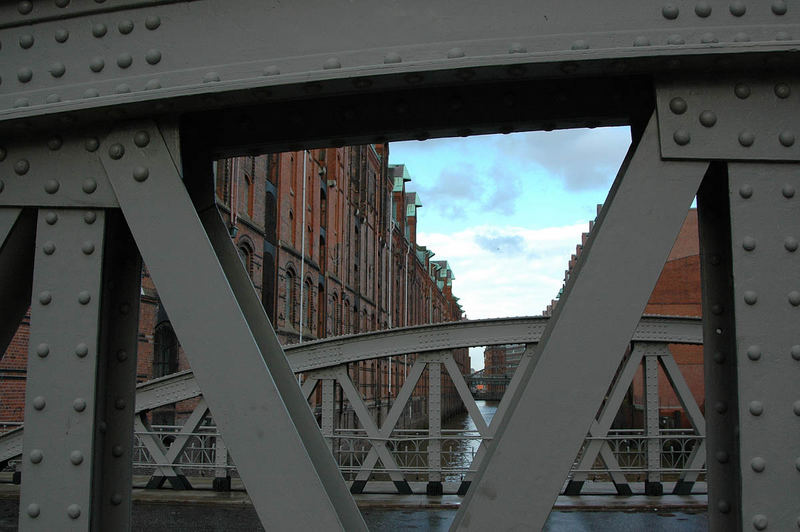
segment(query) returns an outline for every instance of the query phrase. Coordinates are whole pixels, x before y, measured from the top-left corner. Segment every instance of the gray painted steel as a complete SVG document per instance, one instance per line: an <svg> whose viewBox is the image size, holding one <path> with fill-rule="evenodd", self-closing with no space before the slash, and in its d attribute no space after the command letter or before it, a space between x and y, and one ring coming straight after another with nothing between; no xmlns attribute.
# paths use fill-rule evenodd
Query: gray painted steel
<svg viewBox="0 0 800 532"><path fill-rule="evenodd" d="M616 361L630 339L701 181L708 164L693 162L677 163L659 160L657 120L653 116L638 145L630 151L599 215L592 236L584 248L575 271L538 347L539 359L534 372L529 368L523 378L527 381L512 398L512 408L498 427L496 443L490 448L452 526L465 530L483 530L495 526L497 515L505 516L507 526L542 527L618 365ZM535 456L537 461L536 475L519 466L527 456ZM581 390L580 394L561 394L565 382Z"/></svg>
<svg viewBox="0 0 800 532"><path fill-rule="evenodd" d="M363 521L336 470L343 495L337 500L350 502L350 508L335 507L326 490L332 488L321 480L288 412L213 248L182 184L179 174L159 132L150 122L113 132L104 143L101 156L127 221L184 348L190 355L193 369L235 461L242 469L242 477L262 521L270 521L283 527L301 529L318 526L328 528L363 527ZM234 388L245 393L246 402L240 405L230 393ZM237 352L237 362L233 364L218 355L223 352ZM157 214L171 212L171 224L165 227ZM121 159L112 157L116 146L123 146L126 153ZM301 500L294 495L302 490L309 496ZM173 257L182 257L186 262L179 266ZM275 458L265 462L264 452ZM197 291L198 282L207 289Z"/></svg>
<svg viewBox="0 0 800 532"><path fill-rule="evenodd" d="M647 437L647 463L646 492L650 495L660 495L662 490L660 473L661 447L659 424L659 401L658 366L659 346L654 347L645 345L644 350L645 421L645 433Z"/></svg>
<svg viewBox="0 0 800 532"><path fill-rule="evenodd" d="M698 194L698 214L701 251L701 264L704 328L704 375L706 404L708 492L709 526L712 532L723 532L742 529L740 496L741 486L739 468L737 358L735 354L735 335L729 203L727 170L720 165L713 165Z"/></svg>
<svg viewBox="0 0 800 532"><path fill-rule="evenodd" d="M106 218L103 211L83 211L63 209L41 209L38 218L25 405L26 425L22 463L23 484L20 495L19 530L90 530L100 503L92 498L93 477L102 464L97 460L96 415L103 410L95 398L105 399L97 390L97 368L100 360L101 280ZM121 444L130 448L132 440Z"/></svg>
<svg viewBox="0 0 800 532"><path fill-rule="evenodd" d="M786 530L795 529L800 523L800 507L798 503L798 483L800 479L800 390L797 377L800 366L800 340L797 333L800 320L800 282L796 244L800 229L796 191L800 186L800 175L796 164L737 164L729 164L732 256L738 384L739 444L739 468L741 476L741 519L744 528Z"/></svg>

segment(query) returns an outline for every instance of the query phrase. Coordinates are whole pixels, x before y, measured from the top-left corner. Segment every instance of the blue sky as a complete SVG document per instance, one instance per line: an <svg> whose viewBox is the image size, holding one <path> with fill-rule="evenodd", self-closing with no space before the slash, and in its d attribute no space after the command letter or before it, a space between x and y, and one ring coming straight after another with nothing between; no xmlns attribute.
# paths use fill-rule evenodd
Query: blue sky
<svg viewBox="0 0 800 532"><path fill-rule="evenodd" d="M390 164L405 164L412 178L406 189L418 192L423 205L418 218L418 242L434 251L438 260L448 260L455 274L454 289L469 319L540 314L560 289L569 258L596 213L597 205L603 202L630 143L630 133L627 127L494 135L391 143ZM473 350L473 367L482 368L482 356Z"/></svg>

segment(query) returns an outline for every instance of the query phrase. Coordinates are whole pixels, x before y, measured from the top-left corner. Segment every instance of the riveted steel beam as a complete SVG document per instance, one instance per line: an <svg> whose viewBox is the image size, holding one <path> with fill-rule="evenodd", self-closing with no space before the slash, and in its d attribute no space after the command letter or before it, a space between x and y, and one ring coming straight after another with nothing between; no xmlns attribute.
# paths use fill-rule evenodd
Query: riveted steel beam
<svg viewBox="0 0 800 532"><path fill-rule="evenodd" d="M796 382L800 367L800 278L798 274L798 236L800 232L800 196L800 164L730 163L729 168L729 193L736 365L738 388L738 429L739 449L738 464L741 481L741 520L743 528L790 530L800 525L797 488L800 472L800 390Z"/></svg>
<svg viewBox="0 0 800 532"><path fill-rule="evenodd" d="M31 286L33 267L36 215L35 211L16 208L0 208L0 280L0 301L4 302L0 308L0 356L2 356L17 330L19 325L27 310L30 303Z"/></svg>
<svg viewBox="0 0 800 532"><path fill-rule="evenodd" d="M760 66L763 54L792 51L800 15L794 10L772 6L730 7L726 1L712 0L694 11L684 4L656 6L631 0L593 2L546 0L533 4L520 0L488 3L470 0L455 6L443 0L422 3L366 5L339 0L321 4L264 4L258 0L138 1L99 6L77 1L56 6L38 2L8 2L1 5L0 41L15 44L4 46L3 84L0 88L0 120L41 117L65 112L107 120L107 110L115 106L128 117L186 111L215 105L227 106L300 96L309 93L333 94L374 87L414 87L420 84L470 81L513 76L514 68L525 67L526 75L551 78L590 74L649 73L703 67L721 70L727 66L710 60L721 55L747 59ZM336 21L337 32L329 32L331 20ZM299 20L307 31L295 31Z"/></svg>
<svg viewBox="0 0 800 532"><path fill-rule="evenodd" d="M103 468L96 416L105 410L97 404L106 400L97 388L97 368L103 358L100 335L102 287L101 277L104 253L105 213L101 210L82 211L63 209L41 209L38 217L25 406L26 425L22 466L23 481L20 495L19 530L90 530L97 517L101 503L95 499L91 488L95 477ZM120 443L130 448L132 441Z"/></svg>
<svg viewBox="0 0 800 532"><path fill-rule="evenodd" d="M754 74L691 79L662 81L657 84L657 101L662 156L666 158L698 159L800 161L800 129L797 124L800 108L796 94L800 89L800 78L795 74L796 68L784 72L758 76Z"/></svg>
<svg viewBox="0 0 800 532"><path fill-rule="evenodd" d="M506 519L505 526L524 523L533 529L543 526L617 367L616 362L630 340L708 165L697 162L671 162L659 160L657 118L653 115L638 145L630 150L597 220L593 237L585 246L573 275L538 348L539 358L534 371L526 371L524 386L512 398L512 411L501 421L496 440L489 450L453 524L454 529L475 530L497 526L497 519ZM561 392L566 381L582 391L565 397ZM534 456L533 470L518 467Z"/></svg>
<svg viewBox="0 0 800 532"><path fill-rule="evenodd" d="M242 477L261 519L284 528L333 528L364 529L363 521L338 472L336 478L319 476L314 462L327 458L336 470L331 455L323 456L305 445L290 414L265 360L265 356L245 315L247 300L237 301L235 277L226 277L226 255L218 256L192 205L171 155L158 129L151 123L143 123L118 130L109 136L101 157L132 233L166 306L170 309L170 318L189 357L196 376L234 459L244 473ZM247 405L243 408L230 393L234 388L246 393ZM171 223L166 226L160 222L158 212L171 212ZM222 352L236 353L236 362L218 356ZM296 416L306 415L313 421L307 406L304 411L291 412ZM267 451L276 459L266 462L262 457ZM294 495L300 491L308 494L300 500ZM179 265L174 257L183 257L185 261ZM325 449L323 440L317 430L321 448ZM201 279L204 290L195 289ZM288 374L298 395L297 385ZM335 493L339 485L343 494ZM286 374L275 378L286 380Z"/></svg>

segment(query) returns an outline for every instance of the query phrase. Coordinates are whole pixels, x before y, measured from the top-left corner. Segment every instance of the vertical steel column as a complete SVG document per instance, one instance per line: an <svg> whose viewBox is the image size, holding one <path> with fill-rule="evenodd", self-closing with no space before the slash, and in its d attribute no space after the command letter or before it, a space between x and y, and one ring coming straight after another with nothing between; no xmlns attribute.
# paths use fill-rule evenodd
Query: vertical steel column
<svg viewBox="0 0 800 532"><path fill-rule="evenodd" d="M738 385L739 465L741 480L741 517L744 528L779 530L795 530L800 524L800 384L800 256L797 251L800 234L800 164L729 164L731 231Z"/></svg>
<svg viewBox="0 0 800 532"><path fill-rule="evenodd" d="M650 495L661 495L663 491L660 471L661 447L659 417L658 352L652 349L647 349L644 357L645 395L645 431L647 440L647 477L645 483L645 494Z"/></svg>
<svg viewBox="0 0 800 532"><path fill-rule="evenodd" d="M97 413L103 411L96 403L105 399L97 387L97 370L100 347L100 312L105 216L102 210L41 209L39 213L36 242L26 393L25 426L19 530L90 530L101 502L92 500L93 470L97 465L95 422ZM122 452L133 443L121 441Z"/></svg>
<svg viewBox="0 0 800 532"><path fill-rule="evenodd" d="M96 413L94 503L100 507L93 513L93 530L124 530L130 527L132 504L131 505L133 433L135 409L139 311L141 276L141 260L127 226L118 210L108 210L106 214L106 232L103 271L103 293L101 323L101 350L98 362L98 385ZM83 243L82 253L91 252L89 241Z"/></svg>
<svg viewBox="0 0 800 532"><path fill-rule="evenodd" d="M429 389L428 406L429 422L428 461L429 472L426 493L430 495L443 495L441 468L441 417L442 413L441 404L441 363L437 361L429 361L428 366Z"/></svg>
<svg viewBox="0 0 800 532"><path fill-rule="evenodd" d="M321 429L329 449L333 450L334 415L335 401L334 391L335 387L335 383L334 379L328 378L321 379L322 387L322 410Z"/></svg>
<svg viewBox="0 0 800 532"><path fill-rule="evenodd" d="M713 532L722 532L742 529L740 499L739 451L738 438L737 362L735 342L730 215L727 168L721 164L713 164L697 195L703 307L705 413L707 435L706 439L709 529Z"/></svg>

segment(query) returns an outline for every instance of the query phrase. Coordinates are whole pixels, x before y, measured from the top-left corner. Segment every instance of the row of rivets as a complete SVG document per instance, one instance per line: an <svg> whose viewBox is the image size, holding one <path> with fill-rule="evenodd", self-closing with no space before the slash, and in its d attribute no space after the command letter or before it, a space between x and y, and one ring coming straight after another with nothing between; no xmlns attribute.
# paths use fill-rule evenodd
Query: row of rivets
<svg viewBox="0 0 800 532"><path fill-rule="evenodd" d="M712 13L712 8L708 1L700 1L695 5L694 12L699 18L708 18ZM737 0L730 3L729 8L730 14L738 18L744 16L747 10L746 4L741 0ZM678 18L680 11L676 5L672 4L667 4L662 9L662 15L665 19L674 20ZM788 8L785 0L774 0L771 5L771 9L772 13L778 16L782 16L787 12Z"/></svg>
<svg viewBox="0 0 800 532"><path fill-rule="evenodd" d="M51 76L55 78L61 78L66 72L66 66L60 62L54 62L47 69ZM98 56L94 56L89 63L89 68L93 73L101 73L105 67L105 58ZM34 73L30 67L21 67L17 72L17 79L22 83L28 83L33 79ZM133 56L128 53L122 53L117 56L116 61L117 66L123 69L129 68L133 62ZM160 51L153 49L145 53L145 61L151 65L157 65L161 60L162 56ZM90 89L89 90L96 91L96 89Z"/></svg>

